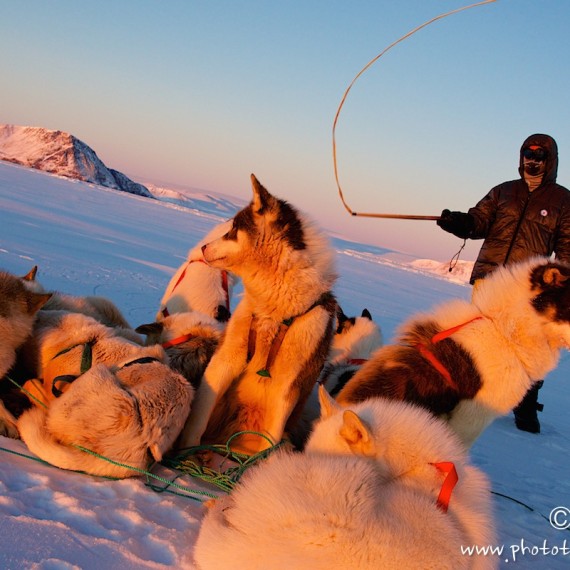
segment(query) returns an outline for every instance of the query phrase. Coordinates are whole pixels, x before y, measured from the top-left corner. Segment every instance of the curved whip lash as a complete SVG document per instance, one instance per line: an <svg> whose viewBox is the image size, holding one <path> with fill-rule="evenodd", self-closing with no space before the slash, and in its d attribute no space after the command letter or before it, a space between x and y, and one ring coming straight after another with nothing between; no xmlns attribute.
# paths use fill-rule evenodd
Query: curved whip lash
<svg viewBox="0 0 570 570"><path fill-rule="evenodd" d="M355 77L345 91L335 116L333 124L332 135L333 158L335 179L341 200L346 210L353 216L384 218L406 219L417 220L439 220L440 216L404 215L400 214L368 213L356 212L352 210L345 200L339 179L336 151L336 127L340 113L350 90L362 74L366 71L379 59L392 48L425 27L448 16L476 7L492 3L497 0L486 0L453 10L435 17L415 28L385 48L382 52L367 63Z"/></svg>

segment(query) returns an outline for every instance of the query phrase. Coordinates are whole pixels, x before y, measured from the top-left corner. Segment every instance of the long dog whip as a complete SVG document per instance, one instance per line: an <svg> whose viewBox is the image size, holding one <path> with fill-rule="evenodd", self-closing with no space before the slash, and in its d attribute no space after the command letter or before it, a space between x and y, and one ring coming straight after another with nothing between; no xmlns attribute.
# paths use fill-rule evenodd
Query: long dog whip
<svg viewBox="0 0 570 570"><path fill-rule="evenodd" d="M335 179L337 186L340 198L346 210L353 216L383 218L418 220L439 220L441 216L408 215L402 214L372 213L368 213L356 212L352 210L345 200L339 179L336 150L336 128L340 112L350 91L355 83L364 72L368 69L381 57L392 48L425 27L439 20L451 15L476 7L495 2L497 0L486 0L453 10L435 17L415 28L388 46L378 55L366 64L354 78L344 93L333 122L332 137L333 159Z"/></svg>

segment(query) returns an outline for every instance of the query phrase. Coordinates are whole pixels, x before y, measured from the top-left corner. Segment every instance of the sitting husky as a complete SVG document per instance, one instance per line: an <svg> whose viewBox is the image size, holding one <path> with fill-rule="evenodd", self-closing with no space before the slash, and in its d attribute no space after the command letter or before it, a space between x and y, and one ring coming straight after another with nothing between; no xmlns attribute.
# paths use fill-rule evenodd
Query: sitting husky
<svg viewBox="0 0 570 570"><path fill-rule="evenodd" d="M376 396L411 401L446 419L468 447L496 417L507 413L520 402L529 388L557 366L561 348L570 348L570 266L539 258L497 269L474 288L471 302L456 300L445 303L428 315L417 315L402 326L395 344L382 347L362 367L338 394L337 401L346 406Z"/></svg>
<svg viewBox="0 0 570 570"><path fill-rule="evenodd" d="M34 292L27 288L21 278L4 271L0 271L0 382L9 373L16 361L16 352L24 343L32 333L33 327L37 312L50 298L51 294ZM0 435L17 438L18 434L14 417L0 399Z"/></svg>
<svg viewBox="0 0 570 570"><path fill-rule="evenodd" d="M30 450L44 460L60 468L85 472L90 474L121 478L136 476L154 460L159 462L179 435L189 411L194 390L184 378L158 359L147 356L133 360L121 361L111 368L99 363L74 380L63 394L45 406L34 407L22 414L18 420L18 428L22 438Z"/></svg>
<svg viewBox="0 0 570 570"><path fill-rule="evenodd" d="M285 570L300 568L322 570L429 569L493 569L497 564L493 557L463 555L461 547L467 545L486 546L495 542L490 490L486 477L470 463L464 448L445 423L418 407L406 403L375 398L342 410L320 387L322 418L317 424L304 453L277 452L246 472L229 495L213 501L203 521L195 547L195 560L201 570L229 570L235 568Z"/></svg>
<svg viewBox="0 0 570 570"><path fill-rule="evenodd" d="M332 336L336 302L331 292L336 276L334 268L334 252L324 234L286 202L271 195L252 174L253 201L235 216L230 230L222 237L203 246L204 259L213 267L224 268L241 277L245 293L228 323L223 342L209 363L197 392L195 404L181 437L180 447L194 446L200 443L226 443L231 436L240 431L251 431L263 434L267 439L256 434L244 434L233 440L233 449L248 454L256 453L281 440L288 424L295 422L324 364Z"/></svg>
<svg viewBox="0 0 570 570"><path fill-rule="evenodd" d="M230 303L232 292L237 280L234 274L223 269L211 266L205 263L202 252L203 245L216 239L227 233L231 227L232 221L228 220L216 226L195 246L189 251L187 259L179 268L171 279L161 300L160 308L156 316L156 322L174 313L197 311L203 313L221 322L226 322L230 316Z"/></svg>
<svg viewBox="0 0 570 570"><path fill-rule="evenodd" d="M146 345L161 344L168 356L170 366L181 374L191 383L193 387L197 388L208 363L218 346L223 334L223 327L221 323L208 315L194 311L170 314L159 321L142 325L136 328L136 332L147 336Z"/></svg>

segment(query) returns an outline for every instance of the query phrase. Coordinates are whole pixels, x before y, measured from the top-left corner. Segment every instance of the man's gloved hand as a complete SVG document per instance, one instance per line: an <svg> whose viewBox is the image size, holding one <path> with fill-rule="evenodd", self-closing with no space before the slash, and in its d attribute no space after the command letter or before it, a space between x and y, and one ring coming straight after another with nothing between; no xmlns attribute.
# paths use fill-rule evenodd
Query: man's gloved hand
<svg viewBox="0 0 570 570"><path fill-rule="evenodd" d="M466 213L444 209L441 214L440 219L435 223L445 231L450 233L462 239L468 239L475 226L475 221L472 215Z"/></svg>

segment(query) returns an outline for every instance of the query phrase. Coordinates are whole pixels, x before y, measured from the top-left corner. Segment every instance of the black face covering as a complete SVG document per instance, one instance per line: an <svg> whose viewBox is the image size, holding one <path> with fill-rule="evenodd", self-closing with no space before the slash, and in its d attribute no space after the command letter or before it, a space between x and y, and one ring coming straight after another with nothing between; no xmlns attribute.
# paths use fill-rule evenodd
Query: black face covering
<svg viewBox="0 0 570 570"><path fill-rule="evenodd" d="M539 162L535 160L524 158L523 161L523 165L524 171L526 175L535 176L543 175L545 170L545 162L543 161Z"/></svg>

